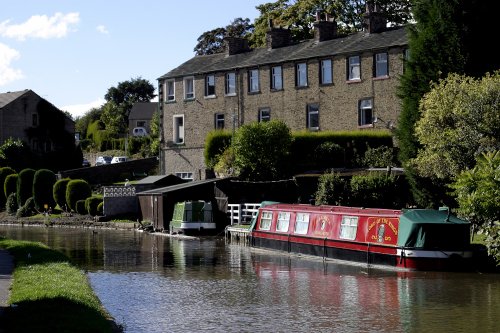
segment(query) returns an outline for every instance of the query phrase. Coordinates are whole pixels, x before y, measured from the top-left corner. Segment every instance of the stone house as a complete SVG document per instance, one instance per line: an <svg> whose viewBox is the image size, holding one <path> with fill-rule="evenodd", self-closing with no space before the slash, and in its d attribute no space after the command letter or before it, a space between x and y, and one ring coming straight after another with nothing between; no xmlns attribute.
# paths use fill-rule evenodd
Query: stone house
<svg viewBox="0 0 500 333"><path fill-rule="evenodd" d="M314 39L293 44L289 30L270 25L267 35L267 48L250 49L245 39L231 38L226 39L226 52L212 55L196 56L159 78L159 100L163 127L162 150L162 173L167 174L172 173L182 178L197 180L207 178L203 155L205 139L208 132L215 129L233 130L244 124L256 121L282 120L294 131L306 130L311 131L372 130L378 128L393 128L400 112L400 102L396 94L399 76L403 73L408 41L405 27L387 28L385 18L378 12L370 11L365 14L366 30L350 35L338 36L336 23L330 19L317 17Z"/></svg>
<svg viewBox="0 0 500 333"><path fill-rule="evenodd" d="M128 128L130 137L133 135L133 129L137 127L144 127L149 135L151 132L151 122L153 118L154 113L158 110L158 102L139 102L134 104L130 112L129 117L129 124Z"/></svg>
<svg viewBox="0 0 500 333"><path fill-rule="evenodd" d="M66 147L69 144L74 147L75 123L70 117L46 100L41 97L31 90L27 89L22 91L0 93L0 146L9 138L19 139L27 143L33 152L42 155L59 150ZM68 138L73 140L68 142Z"/></svg>

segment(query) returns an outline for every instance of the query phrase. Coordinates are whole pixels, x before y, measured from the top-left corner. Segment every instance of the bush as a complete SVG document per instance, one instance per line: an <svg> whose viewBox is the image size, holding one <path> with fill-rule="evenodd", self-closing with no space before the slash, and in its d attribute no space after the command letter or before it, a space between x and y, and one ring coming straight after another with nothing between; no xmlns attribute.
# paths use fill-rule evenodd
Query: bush
<svg viewBox="0 0 500 333"><path fill-rule="evenodd" d="M1 167L0 170L0 183L2 186L2 190L4 187L5 181L7 176L16 173L15 170L9 167ZM7 194L6 196L4 190L1 194L0 192L0 207L4 207L6 203Z"/></svg>
<svg viewBox="0 0 500 333"><path fill-rule="evenodd" d="M315 196L315 200L317 205L341 205L346 204L349 194L348 184L346 180L337 173L331 171L320 176L318 183L318 188Z"/></svg>
<svg viewBox="0 0 500 333"><path fill-rule="evenodd" d="M17 203L17 196L15 192L11 192L7 198L6 205L6 210L7 214L14 216L16 213L19 207Z"/></svg>
<svg viewBox="0 0 500 333"><path fill-rule="evenodd" d="M18 174L11 174L6 177L4 184L4 193L6 198L7 198L13 193L17 195L17 184ZM17 196L16 199L17 201Z"/></svg>
<svg viewBox="0 0 500 333"><path fill-rule="evenodd" d="M228 147L219 157L217 162L214 167L214 171L220 175L229 176L233 174L234 166L234 153L232 147Z"/></svg>
<svg viewBox="0 0 500 333"><path fill-rule="evenodd" d="M93 196L94 197L90 197L85 200L85 207L87 212L92 216L97 216L98 214L98 205L103 201L102 198Z"/></svg>
<svg viewBox="0 0 500 333"><path fill-rule="evenodd" d="M204 157L207 168L213 168L218 162L219 158L227 149L231 144L232 133L228 131L214 130L209 132L206 138L205 142Z"/></svg>
<svg viewBox="0 0 500 333"><path fill-rule="evenodd" d="M33 196L36 210L41 211L47 210L50 208L55 208L55 203L53 193L53 187L56 181L56 175L51 170L45 169L41 169L36 171L34 175L33 186ZM47 208L44 207L47 205Z"/></svg>
<svg viewBox="0 0 500 333"><path fill-rule="evenodd" d="M27 199L24 205L17 210L16 215L17 218L27 217L32 216L36 214L34 201L33 197L31 197Z"/></svg>
<svg viewBox="0 0 500 333"><path fill-rule="evenodd" d="M360 165L368 167L379 167L381 168L395 165L395 153L393 147L382 146L374 148L368 147L364 155L360 162Z"/></svg>
<svg viewBox="0 0 500 333"><path fill-rule="evenodd" d="M396 177L378 173L379 174L360 175L356 175L351 178L350 185L350 205L360 207L383 208L395 208L397 205L399 209L401 205L396 202L396 198L400 197L398 194Z"/></svg>
<svg viewBox="0 0 500 333"><path fill-rule="evenodd" d="M81 215L87 215L88 213L88 212L85 206L86 200L77 200L75 205L75 209L76 213L80 214Z"/></svg>
<svg viewBox="0 0 500 333"><path fill-rule="evenodd" d="M344 164L344 148L337 144L331 141L327 141L322 143L317 146L314 152L316 162L320 168L329 168L343 166Z"/></svg>
<svg viewBox="0 0 500 333"><path fill-rule="evenodd" d="M63 210L67 211L68 209L66 199L66 193L67 185L71 179L68 178L57 180L53 187L53 197L55 202L59 207L62 211Z"/></svg>
<svg viewBox="0 0 500 333"><path fill-rule="evenodd" d="M24 169L19 173L17 181L17 196L18 206L23 206L27 199L33 197L33 182L35 171L36 170L28 168L29 169Z"/></svg>
<svg viewBox="0 0 500 333"><path fill-rule="evenodd" d="M70 210L76 211L76 205L77 201L81 200L85 200L86 198L90 197L92 193L90 185L84 180L80 179L70 180L67 185L66 192L66 202Z"/></svg>
<svg viewBox="0 0 500 333"><path fill-rule="evenodd" d="M103 209L104 211L104 202L102 201L98 204L97 209L97 214L101 216L105 215L104 214Z"/></svg>

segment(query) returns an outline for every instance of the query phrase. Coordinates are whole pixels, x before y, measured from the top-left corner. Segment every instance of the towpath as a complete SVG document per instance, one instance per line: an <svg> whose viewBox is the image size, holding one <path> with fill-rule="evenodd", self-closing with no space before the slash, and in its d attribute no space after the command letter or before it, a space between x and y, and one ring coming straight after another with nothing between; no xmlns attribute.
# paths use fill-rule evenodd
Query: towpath
<svg viewBox="0 0 500 333"><path fill-rule="evenodd" d="M10 292L10 288L12 280L13 262L12 256L6 250L0 249L0 318L3 314L4 308L7 307L7 302L9 298Z"/></svg>

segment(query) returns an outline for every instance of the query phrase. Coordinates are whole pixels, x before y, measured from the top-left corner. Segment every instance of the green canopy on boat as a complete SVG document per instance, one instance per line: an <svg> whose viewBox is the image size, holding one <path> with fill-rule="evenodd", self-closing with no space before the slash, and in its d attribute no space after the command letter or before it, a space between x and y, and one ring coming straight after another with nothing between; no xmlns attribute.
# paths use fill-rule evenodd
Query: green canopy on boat
<svg viewBox="0 0 500 333"><path fill-rule="evenodd" d="M429 249L454 250L462 250L470 246L470 223L448 213L448 210L411 209L404 211L400 218L398 238L398 246L414 248Z"/></svg>

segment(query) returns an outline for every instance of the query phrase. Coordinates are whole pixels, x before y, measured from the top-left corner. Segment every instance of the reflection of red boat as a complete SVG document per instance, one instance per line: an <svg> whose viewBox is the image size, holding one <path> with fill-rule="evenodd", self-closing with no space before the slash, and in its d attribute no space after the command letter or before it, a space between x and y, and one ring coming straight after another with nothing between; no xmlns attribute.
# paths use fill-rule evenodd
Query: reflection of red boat
<svg viewBox="0 0 500 333"><path fill-rule="evenodd" d="M463 269L469 267L472 261L473 253L470 242L470 223L449 214L449 210L412 209L408 210L370 209L335 206L316 206L297 204L285 204L273 203L261 206L251 233L253 246L324 257L411 270L444 270Z"/></svg>

